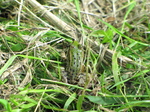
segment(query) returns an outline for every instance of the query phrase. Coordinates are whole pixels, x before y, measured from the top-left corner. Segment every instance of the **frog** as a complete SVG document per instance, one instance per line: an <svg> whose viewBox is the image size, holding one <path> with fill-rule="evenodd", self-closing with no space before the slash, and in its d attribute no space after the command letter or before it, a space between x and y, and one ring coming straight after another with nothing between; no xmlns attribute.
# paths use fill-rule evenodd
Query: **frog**
<svg viewBox="0 0 150 112"><path fill-rule="evenodd" d="M73 41L73 42L69 47L67 55L67 66L66 64L67 78L68 82L72 84L77 84L84 85L84 81L83 70L83 59L84 55L82 46L76 41Z"/></svg>

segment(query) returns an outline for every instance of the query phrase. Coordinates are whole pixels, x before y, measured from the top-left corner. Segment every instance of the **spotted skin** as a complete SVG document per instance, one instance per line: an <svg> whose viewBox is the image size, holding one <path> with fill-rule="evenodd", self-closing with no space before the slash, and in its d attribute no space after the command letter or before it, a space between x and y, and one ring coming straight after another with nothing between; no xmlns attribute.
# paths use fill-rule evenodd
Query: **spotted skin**
<svg viewBox="0 0 150 112"><path fill-rule="evenodd" d="M68 81L69 83L73 83L73 84L77 83L77 80L78 82L80 76L79 76L81 73L82 66L83 52L80 46L77 41L74 41L71 46L70 45L67 55L68 53L67 58L68 58L67 63L67 70L66 70L68 73Z"/></svg>

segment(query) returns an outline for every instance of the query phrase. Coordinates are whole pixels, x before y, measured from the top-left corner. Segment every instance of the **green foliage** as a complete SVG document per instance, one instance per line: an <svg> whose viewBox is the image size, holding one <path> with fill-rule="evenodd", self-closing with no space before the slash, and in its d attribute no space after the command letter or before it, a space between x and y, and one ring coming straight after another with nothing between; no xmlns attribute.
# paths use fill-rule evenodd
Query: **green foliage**
<svg viewBox="0 0 150 112"><path fill-rule="evenodd" d="M77 95L75 94L77 93L73 93L66 101L64 107L64 109L69 109L70 104L75 100Z"/></svg>
<svg viewBox="0 0 150 112"><path fill-rule="evenodd" d="M7 100L1 99L0 100L0 104L2 104L7 111L8 112L12 112L11 106L8 102Z"/></svg>
<svg viewBox="0 0 150 112"><path fill-rule="evenodd" d="M15 55L16 56L12 56L6 63L0 70L0 77L4 71L9 67L17 56Z"/></svg>
<svg viewBox="0 0 150 112"><path fill-rule="evenodd" d="M123 96L122 98L118 97L114 98L115 97L108 97L94 96L86 96L86 98L87 98L92 102L98 104L105 105L109 106L108 105L114 106L113 105L115 106L115 104L122 105L121 103L124 102Z"/></svg>
<svg viewBox="0 0 150 112"><path fill-rule="evenodd" d="M81 87L77 85L69 84L62 81L66 74L63 70L65 66L65 62L61 56L61 51L66 52L66 48L71 44L77 47L80 43L77 41L73 41L68 35L53 28L47 30L43 24L28 17L28 14L25 15L28 22L24 24L22 20L19 27L18 24L15 20L3 21L2 23L5 27L5 31L1 31L0 48L3 52L14 54L4 63L0 69L0 78L4 72L20 60L24 59L28 59L24 70L25 72L19 74L20 78L19 80L15 79L16 73L12 75L17 83L21 81L28 73L28 68L31 72L31 80L28 84L21 88L17 88L17 92L15 94L11 94L8 99L0 99L1 108L7 112L28 112L39 111L43 112L47 111L66 112L97 112L113 110L117 112L122 111L142 111L143 108L149 109L150 101L150 89L149 82L150 84L149 68L150 54L149 47L150 35L137 30L138 37L131 33L133 29L139 24L137 21L129 22L128 18L136 6L136 2L134 0L128 3L126 2L119 10L126 8L127 10L124 15L121 27L116 27L103 20L98 18L99 22L107 27L106 30L100 29L94 29L94 26L88 26L84 20L85 16L82 11L80 0L68 0L66 3L73 5L74 4L77 10L77 14L72 16L75 12L68 11L69 16L63 15L65 21L69 23L78 28L79 26L78 32L83 36L85 45L83 49L86 56L84 60L85 66L84 70L91 82L90 87ZM101 51L97 53L91 49L89 42L84 40L88 40L109 46L107 48L113 50L112 63L107 63L106 57L102 56ZM133 59L138 66L136 66L130 63L125 66L127 67L121 67L118 63L118 58L123 55ZM0 86L4 86L8 90L7 84L9 84L10 80L9 78L4 80L0 80ZM0 0L1 9L7 8L10 4L3 5ZM56 9L52 9L60 17L62 17L61 13ZM145 24L150 30L150 25L147 20ZM38 41L45 45L38 46ZM27 23L31 20L36 22L34 23ZM143 16L140 21L146 20ZM99 56L102 60L99 65ZM141 65L143 65L148 68L142 68ZM95 79L92 76L97 75ZM43 0L44 4L47 3ZM23 38L27 36L27 39ZM67 13L66 9L64 12Z"/></svg>

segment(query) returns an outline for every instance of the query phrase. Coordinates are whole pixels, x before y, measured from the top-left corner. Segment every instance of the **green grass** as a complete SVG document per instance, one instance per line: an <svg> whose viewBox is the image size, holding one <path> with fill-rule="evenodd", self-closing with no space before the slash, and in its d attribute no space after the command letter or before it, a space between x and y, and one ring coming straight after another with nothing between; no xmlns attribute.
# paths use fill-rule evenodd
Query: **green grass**
<svg viewBox="0 0 150 112"><path fill-rule="evenodd" d="M138 22L141 21L145 21L144 25L148 27L143 31L150 31L149 23L145 16L141 17L139 21L127 22L131 15L136 9L138 3L134 1L126 3L118 9L121 10L126 9L123 19L122 26L116 27L100 18L95 17L94 21L103 25L107 29L95 29L95 27L89 26L84 22L85 18L85 14L79 13L83 10L81 6L81 1L77 0L71 0L66 2L67 3L73 5L77 12L70 10L66 10L65 13L61 13L57 10L53 10L53 13L58 14L64 14L63 17L69 24L71 19L73 25L78 28L79 34L82 38L79 43L84 47L84 53L85 57L83 61L85 67L86 81L84 87L80 87L79 85L69 84L64 81L65 74L64 68L66 64L63 58L68 58L61 54L66 51L68 47L68 44L71 44L73 40L66 34L66 35L56 29L42 30L37 28L45 27L42 23L38 21L29 14L25 15L29 18L24 18L20 24L20 26L17 26L18 21L14 20L4 21L0 24L5 27L5 32L0 33L1 53L11 54L11 57L4 59L4 57L0 57L1 60L6 62L0 65L0 77L7 72L11 73L4 80L0 80L0 111L9 112L44 112L48 111L61 112L100 112L104 111L117 112L125 111L138 112L148 112L150 109L150 95L149 56L149 46L150 35L142 32L138 29L134 29L136 22L138 27ZM99 58L102 56L101 51L98 55L90 46L89 40L95 41L99 44L106 44L108 48L114 51L112 58L112 63L106 62L100 63ZM137 63L141 64L148 68L143 69L140 65L136 66L127 63L126 67L119 66L117 58L122 55L123 55L132 59ZM28 60L21 67L15 71L11 68L24 59ZM28 9L27 7L23 10L24 14ZM92 85L89 89L88 85L91 82ZM136 34L134 34L132 30L136 30ZM142 6L146 5L144 1ZM45 21L45 18L39 17ZM28 39L24 39L24 37L28 37ZM117 36L117 40L113 38ZM14 89L10 89L13 85ZM70 20L67 19L70 15ZM34 16L37 13L36 10Z"/></svg>

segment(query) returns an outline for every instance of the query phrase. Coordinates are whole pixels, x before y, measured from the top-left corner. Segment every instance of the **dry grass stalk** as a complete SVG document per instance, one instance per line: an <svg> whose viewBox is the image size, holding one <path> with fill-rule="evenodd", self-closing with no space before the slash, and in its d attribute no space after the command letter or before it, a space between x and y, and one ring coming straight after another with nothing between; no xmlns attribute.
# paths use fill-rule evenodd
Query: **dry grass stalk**
<svg viewBox="0 0 150 112"><path fill-rule="evenodd" d="M51 24L56 27L61 31L68 34L71 37L76 40L79 40L76 38L80 38L78 37L77 37L76 33L76 29L66 23L50 12L39 3L35 0L27 0L30 5L43 15L43 17L47 19L50 23ZM129 58L124 56L120 56L118 59L119 64L124 67L125 67L127 63L133 64L136 65L133 60ZM114 51L110 50L111 49L106 49L105 55L104 53L104 59L108 61L108 63L110 63L112 59L112 56ZM101 48L99 47L100 45L99 45L92 41L90 41L91 46L92 44L92 49L97 52L101 49L101 50L104 50L105 48L103 44L102 46L101 44ZM87 5L83 4L85 11L86 13L87 11L87 7L84 7ZM109 22L113 21L111 19L110 21L108 17L107 20ZM115 18L112 19L115 20ZM97 2L99 3L98 0ZM109 7L108 9L110 10ZM112 18L111 16L110 18Z"/></svg>

